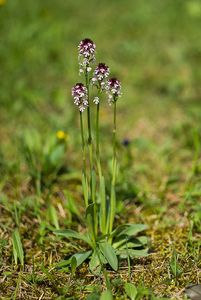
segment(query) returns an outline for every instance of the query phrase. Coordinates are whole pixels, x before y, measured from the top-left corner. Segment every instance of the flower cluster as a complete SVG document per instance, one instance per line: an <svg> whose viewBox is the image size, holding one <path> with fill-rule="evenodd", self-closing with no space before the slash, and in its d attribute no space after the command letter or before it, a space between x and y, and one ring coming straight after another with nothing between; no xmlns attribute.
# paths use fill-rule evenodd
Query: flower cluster
<svg viewBox="0 0 201 300"><path fill-rule="evenodd" d="M95 61L95 52L96 46L94 42L91 39L87 38L83 40L82 40L79 45L78 48L79 54L78 56L80 68L79 71L81 73L83 73L85 69L88 72L92 71L91 70L91 68L89 64L94 61Z"/></svg>
<svg viewBox="0 0 201 300"><path fill-rule="evenodd" d="M105 85L106 82L104 81L108 78L109 74L109 67L104 63L99 63L97 67L95 68L93 76L92 81L93 84L97 84L98 83L100 88L103 89Z"/></svg>
<svg viewBox="0 0 201 300"><path fill-rule="evenodd" d="M81 83L77 83L72 89L72 97L73 95L75 106L76 104L79 108L80 112L83 112L88 105L88 97L87 88Z"/></svg>
<svg viewBox="0 0 201 300"><path fill-rule="evenodd" d="M106 79L108 78L109 74L109 67L104 63L99 63L95 69L94 72L93 76L91 80L92 85L98 86L97 87L98 89L102 91L106 88L107 84ZM99 97L95 97L93 101L96 104L100 103L99 102Z"/></svg>
<svg viewBox="0 0 201 300"><path fill-rule="evenodd" d="M120 81L116 78L112 78L108 80L107 88L108 100L109 104L113 103L113 102L117 101L118 97L122 96L121 95L121 85Z"/></svg>
<svg viewBox="0 0 201 300"><path fill-rule="evenodd" d="M115 78L108 79L110 72L109 67L104 63L99 63L94 70L92 78L88 77L87 73L91 71L91 65L95 60L95 54L96 46L94 42L89 38L85 38L79 43L78 48L79 53L78 57L80 69L79 67L79 73L85 73L86 86L81 83L77 83L72 89L72 95L74 99L74 103L79 107L80 112L83 112L88 105L89 107L89 99L88 94L89 88L89 84L96 86L99 92L105 91L108 96L108 100L109 104L115 103L120 95L121 97L121 84L119 80ZM97 95L92 101L97 105L99 104L100 100Z"/></svg>

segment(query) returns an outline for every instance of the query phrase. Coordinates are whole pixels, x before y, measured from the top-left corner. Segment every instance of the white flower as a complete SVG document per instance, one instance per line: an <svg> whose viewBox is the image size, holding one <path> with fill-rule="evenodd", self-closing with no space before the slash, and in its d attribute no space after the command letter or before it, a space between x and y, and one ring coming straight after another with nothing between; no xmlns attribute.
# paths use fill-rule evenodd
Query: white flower
<svg viewBox="0 0 201 300"><path fill-rule="evenodd" d="M96 105L99 104L99 97L96 96L93 101Z"/></svg>

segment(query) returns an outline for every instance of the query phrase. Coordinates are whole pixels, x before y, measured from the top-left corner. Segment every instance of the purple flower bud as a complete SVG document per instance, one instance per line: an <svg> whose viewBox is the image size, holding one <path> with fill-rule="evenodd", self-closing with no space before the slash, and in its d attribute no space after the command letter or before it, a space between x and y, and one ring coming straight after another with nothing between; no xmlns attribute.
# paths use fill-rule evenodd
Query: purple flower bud
<svg viewBox="0 0 201 300"><path fill-rule="evenodd" d="M74 99L74 104L78 106L81 113L82 112L83 112L88 105L88 97L87 88L81 83L77 83L72 89L72 95Z"/></svg>
<svg viewBox="0 0 201 300"><path fill-rule="evenodd" d="M93 62L95 59L95 52L96 46L92 40L88 38L87 38L83 40L79 43L78 49L79 53L78 60L79 58L80 72L81 74L83 71L83 69L89 72L91 71L91 67L89 67L90 62Z"/></svg>
<svg viewBox="0 0 201 300"><path fill-rule="evenodd" d="M83 40L82 40L79 45L78 47L79 51L79 54L85 57L86 58L88 58L92 55L94 55L96 46L91 39L87 38Z"/></svg>
<svg viewBox="0 0 201 300"><path fill-rule="evenodd" d="M110 104L118 99L121 95L121 84L119 80L115 78L112 78L108 80L107 89L108 94L108 98L109 104Z"/></svg>

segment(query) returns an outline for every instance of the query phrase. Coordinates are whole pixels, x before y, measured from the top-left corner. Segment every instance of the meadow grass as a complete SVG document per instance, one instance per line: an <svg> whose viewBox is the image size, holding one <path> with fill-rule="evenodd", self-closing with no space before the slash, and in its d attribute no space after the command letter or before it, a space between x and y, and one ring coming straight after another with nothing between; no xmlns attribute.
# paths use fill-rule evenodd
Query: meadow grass
<svg viewBox="0 0 201 300"><path fill-rule="evenodd" d="M117 181L117 205L118 215L115 220L115 225L126 223L145 223L149 228L146 233L150 240L150 253L148 257L131 259L131 281L138 288L138 299L156 299L153 297L166 297L172 299L185 299L184 290L187 285L200 282L201 194L200 182L201 176L201 108L200 104L201 56L201 5L199 0L149 0L71 1L54 0L34 1L17 0L1 2L0 10L0 76L1 80L0 95L0 239L0 299L98 299L104 286L102 279L90 273L86 264L71 274L61 271L55 264L69 257L76 251L87 250L83 243L58 238L51 232L56 228L70 228L82 232L84 228L82 191L80 171L82 167L79 121L71 96L71 87L77 79L77 53L75 47L83 37L91 37L98 46L98 58L104 57L107 64L112 66L114 73L122 81L123 95L118 102L118 134L117 138L120 169ZM68 134L63 162L55 178L53 170L47 170L44 163L41 164L43 177L41 193L37 193L36 186L22 147L25 130L30 132L34 129L42 140L42 145L55 137L59 129ZM112 112L106 104L101 113L101 139L103 143L101 154L105 168L111 168L109 161L112 151L109 128L112 124ZM115 299L127 299L124 284L129 281L128 261L121 261L119 273L108 270ZM15 227L19 229L24 255L24 267L14 263L12 239ZM53 164L58 155L48 154ZM124 140L129 139L129 146Z"/></svg>

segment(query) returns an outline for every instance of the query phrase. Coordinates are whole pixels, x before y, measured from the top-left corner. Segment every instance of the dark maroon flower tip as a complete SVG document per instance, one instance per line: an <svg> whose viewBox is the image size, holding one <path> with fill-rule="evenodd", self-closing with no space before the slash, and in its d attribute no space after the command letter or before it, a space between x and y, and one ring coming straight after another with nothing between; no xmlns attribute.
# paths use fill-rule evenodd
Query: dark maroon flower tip
<svg viewBox="0 0 201 300"><path fill-rule="evenodd" d="M108 98L109 104L110 104L118 99L121 95L121 84L119 80L117 78L113 77L114 78L110 78L108 81L107 89L108 93Z"/></svg>
<svg viewBox="0 0 201 300"><path fill-rule="evenodd" d="M95 69L94 72L92 80L92 83L96 84L97 82L98 81L101 86L102 90L105 86L105 80L109 75L109 67L104 63L99 63Z"/></svg>
<svg viewBox="0 0 201 300"><path fill-rule="evenodd" d="M79 55L82 56L86 57L84 58L89 58L89 57L94 55L95 50L96 46L94 42L90 39L88 38L86 38L80 42L78 47L79 51Z"/></svg>

